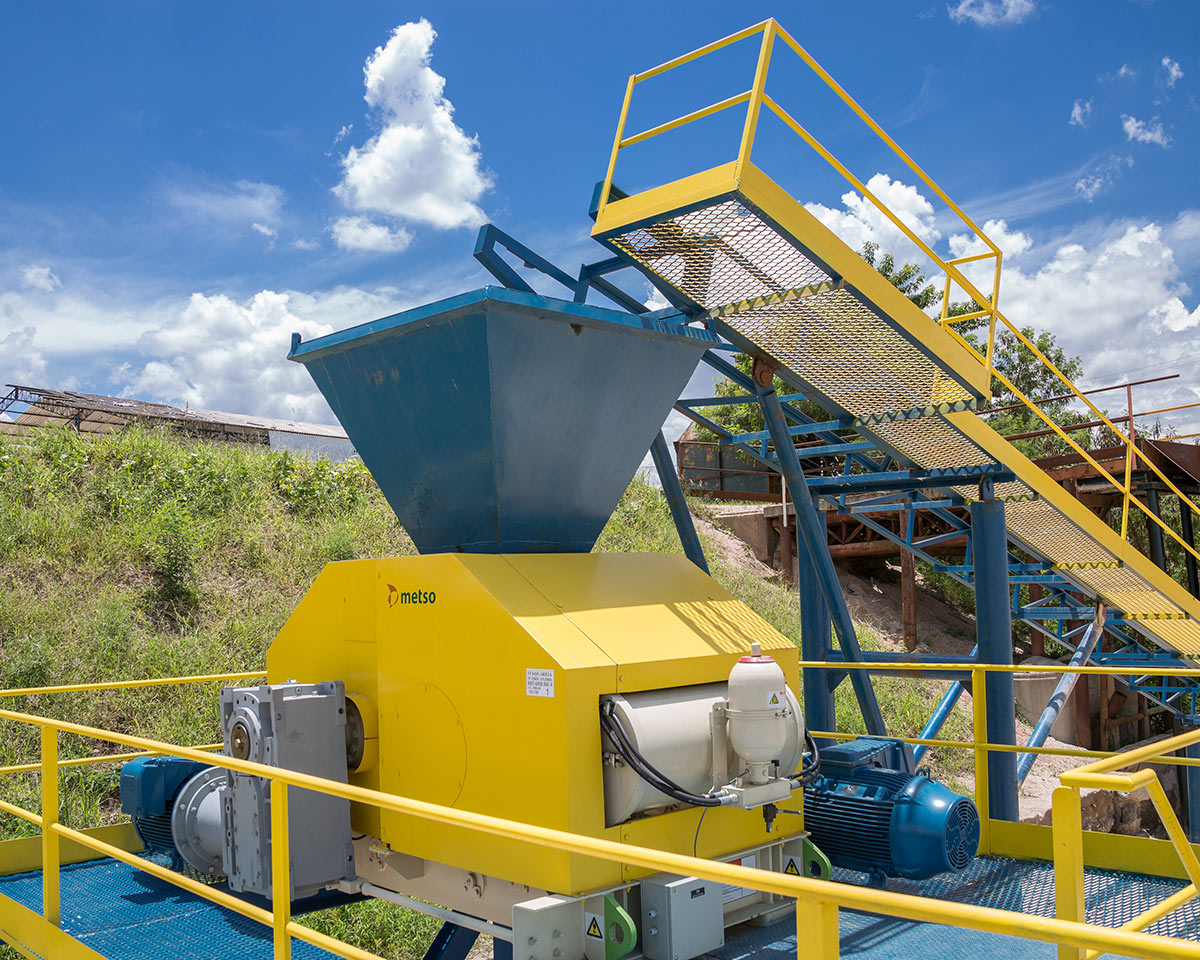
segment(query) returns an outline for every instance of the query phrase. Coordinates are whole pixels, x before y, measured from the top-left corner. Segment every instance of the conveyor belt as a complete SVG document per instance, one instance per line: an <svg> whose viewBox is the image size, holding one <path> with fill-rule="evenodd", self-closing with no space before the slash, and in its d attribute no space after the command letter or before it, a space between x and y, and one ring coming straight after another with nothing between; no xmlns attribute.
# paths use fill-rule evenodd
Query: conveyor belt
<svg viewBox="0 0 1200 960"><path fill-rule="evenodd" d="M923 468L958 467L999 462L1014 471L1017 481L998 485L995 495L1006 500L1009 538L1032 555L1059 568L1083 592L1122 613L1143 636L1162 648L1200 657L1200 603L972 412L988 395L988 374L983 364L936 321L919 309L789 194L749 162L727 164L671 184L610 202L599 211L593 235L660 283L668 284L720 333L741 349L774 362L783 375L833 414L872 421L858 431L904 463ZM969 501L979 495L972 487L954 488Z"/></svg>

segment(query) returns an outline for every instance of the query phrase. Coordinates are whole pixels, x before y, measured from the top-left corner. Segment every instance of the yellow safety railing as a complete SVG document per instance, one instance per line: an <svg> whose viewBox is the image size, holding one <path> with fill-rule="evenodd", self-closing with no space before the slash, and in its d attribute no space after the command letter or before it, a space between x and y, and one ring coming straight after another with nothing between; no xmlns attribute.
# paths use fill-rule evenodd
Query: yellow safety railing
<svg viewBox="0 0 1200 960"><path fill-rule="evenodd" d="M773 19L759 23L645 71L629 77L599 203L598 218L607 206L621 150L735 106L748 105L736 163L739 170L750 161L762 107L767 107L871 203L945 274L940 322L943 328L985 366L989 374L1122 494L1122 539L1129 539L1129 506L1136 506L1148 520L1166 532L1186 553L1200 560L1200 551L1132 493L1132 469L1138 462L1180 499L1181 509L1189 509L1200 518L1200 507L1181 491L1154 462L1137 456L1132 419L1126 433L1102 411L998 308L1003 255L999 247L793 37ZM941 256L913 230L765 90L774 44L778 36L845 105L956 215L963 225L988 249L984 252L950 259ZM624 134L635 86L645 81L761 33L762 39L751 89L630 136ZM1124 482L1110 472L1067 432L1062 428L993 364L998 325L1004 327L1020 347L1028 351L1127 448ZM991 295L983 294L962 270L964 265L994 259ZM983 351L953 328L958 323L987 317L989 331ZM961 316L949 317L951 290L956 284L978 308Z"/></svg>
<svg viewBox="0 0 1200 960"><path fill-rule="evenodd" d="M1142 748L1092 763L1060 775L1060 785L1052 794L1052 812L1056 913L1059 918L1085 920L1083 839L1081 788L1108 789L1127 793L1145 788L1191 883L1120 926L1122 930L1143 931L1197 896L1200 891L1200 863L1176 814L1172 808L1155 771L1146 768L1129 774L1115 772L1133 764L1162 759L1162 754L1200 742L1200 730L1194 730ZM1059 945L1059 960L1093 960L1104 951Z"/></svg>
<svg viewBox="0 0 1200 960"><path fill-rule="evenodd" d="M1070 957L1108 952L1165 960L1200 959L1200 943L1181 941L1129 929L1086 925L1082 912L1050 918L806 878L708 860L535 826L403 797L156 740L0 708L0 720L37 727L40 732L41 814L6 803L1 809L42 828L43 919L60 926L60 841L64 838L129 865L272 928L275 960L289 959L293 937L350 960L382 960L377 955L349 945L292 920L288 897L275 897L271 909L259 907L60 823L58 773L67 762L58 758L58 740L61 733L128 746L134 755L157 754L182 757L270 780L273 877L287 877L289 871L288 792L293 786L467 830L652 870L697 877L795 899L799 955L829 960L839 956L838 909L843 908L1054 943ZM900 671L969 671L973 681L975 742L904 739L975 751L977 801L984 829L980 852L988 852L987 754L996 750L1028 751L1032 748L987 743L984 681L988 672L1128 674L1128 668L980 665L900 663L885 666ZM1096 775L1137 760L1197 765L1200 761L1157 756L1162 752L1200 740L1200 732L1127 754L1103 753L1104 761L1063 776ZM879 669L879 665L815 662L801 664L804 668ZM1198 678L1200 669L1157 669L1146 674ZM1098 752L1039 748L1032 752L1096 756ZM137 682L88 685L90 689L139 686ZM178 683L194 678L170 678Z"/></svg>

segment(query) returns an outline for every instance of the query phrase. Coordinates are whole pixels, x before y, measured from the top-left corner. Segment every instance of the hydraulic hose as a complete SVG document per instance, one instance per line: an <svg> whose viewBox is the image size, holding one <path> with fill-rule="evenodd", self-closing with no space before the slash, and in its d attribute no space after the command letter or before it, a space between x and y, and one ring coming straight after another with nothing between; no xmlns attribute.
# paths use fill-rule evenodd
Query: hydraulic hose
<svg viewBox="0 0 1200 960"><path fill-rule="evenodd" d="M801 769L790 777L795 787L803 787L812 783L819 774L821 760L819 749L809 730L805 729L804 737L811 760L806 764L802 761Z"/></svg>
<svg viewBox="0 0 1200 960"><path fill-rule="evenodd" d="M722 806L725 802L719 794L697 794L685 789L658 770L637 750L612 709L612 702L601 703L600 716L602 728L627 764L646 782L660 792L679 802L695 806L710 807Z"/></svg>

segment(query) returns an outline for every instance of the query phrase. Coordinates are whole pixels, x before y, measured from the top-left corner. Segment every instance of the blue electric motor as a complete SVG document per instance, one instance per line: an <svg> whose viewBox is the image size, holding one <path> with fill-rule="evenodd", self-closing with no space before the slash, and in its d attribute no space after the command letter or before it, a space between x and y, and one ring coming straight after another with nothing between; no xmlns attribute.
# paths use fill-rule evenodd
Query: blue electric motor
<svg viewBox="0 0 1200 960"><path fill-rule="evenodd" d="M194 776L206 768L204 764L186 759L166 756L137 757L123 765L120 776L120 795L122 811L130 816L147 853L169 854L173 859L178 857L172 833L171 817L175 799L183 785Z"/></svg>
<svg viewBox="0 0 1200 960"><path fill-rule="evenodd" d="M880 886L888 876L919 880L945 872L961 872L971 863L977 852L980 833L979 815L973 802L916 770L911 747L895 739L865 737L821 749L820 775L804 792L804 821L813 841L827 855L833 865L870 874L871 882Z"/></svg>

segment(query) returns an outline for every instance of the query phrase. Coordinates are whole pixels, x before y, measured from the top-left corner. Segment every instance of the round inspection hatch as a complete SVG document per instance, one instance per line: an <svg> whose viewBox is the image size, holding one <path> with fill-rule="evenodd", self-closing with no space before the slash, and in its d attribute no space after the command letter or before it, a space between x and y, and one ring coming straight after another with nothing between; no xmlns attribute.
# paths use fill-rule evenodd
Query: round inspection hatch
<svg viewBox="0 0 1200 960"><path fill-rule="evenodd" d="M448 696L438 687L428 683L403 684L397 691L396 725L397 735L392 742L401 745L399 756L380 759L389 769L397 794L452 807L461 794L467 775L467 744L461 717Z"/></svg>

